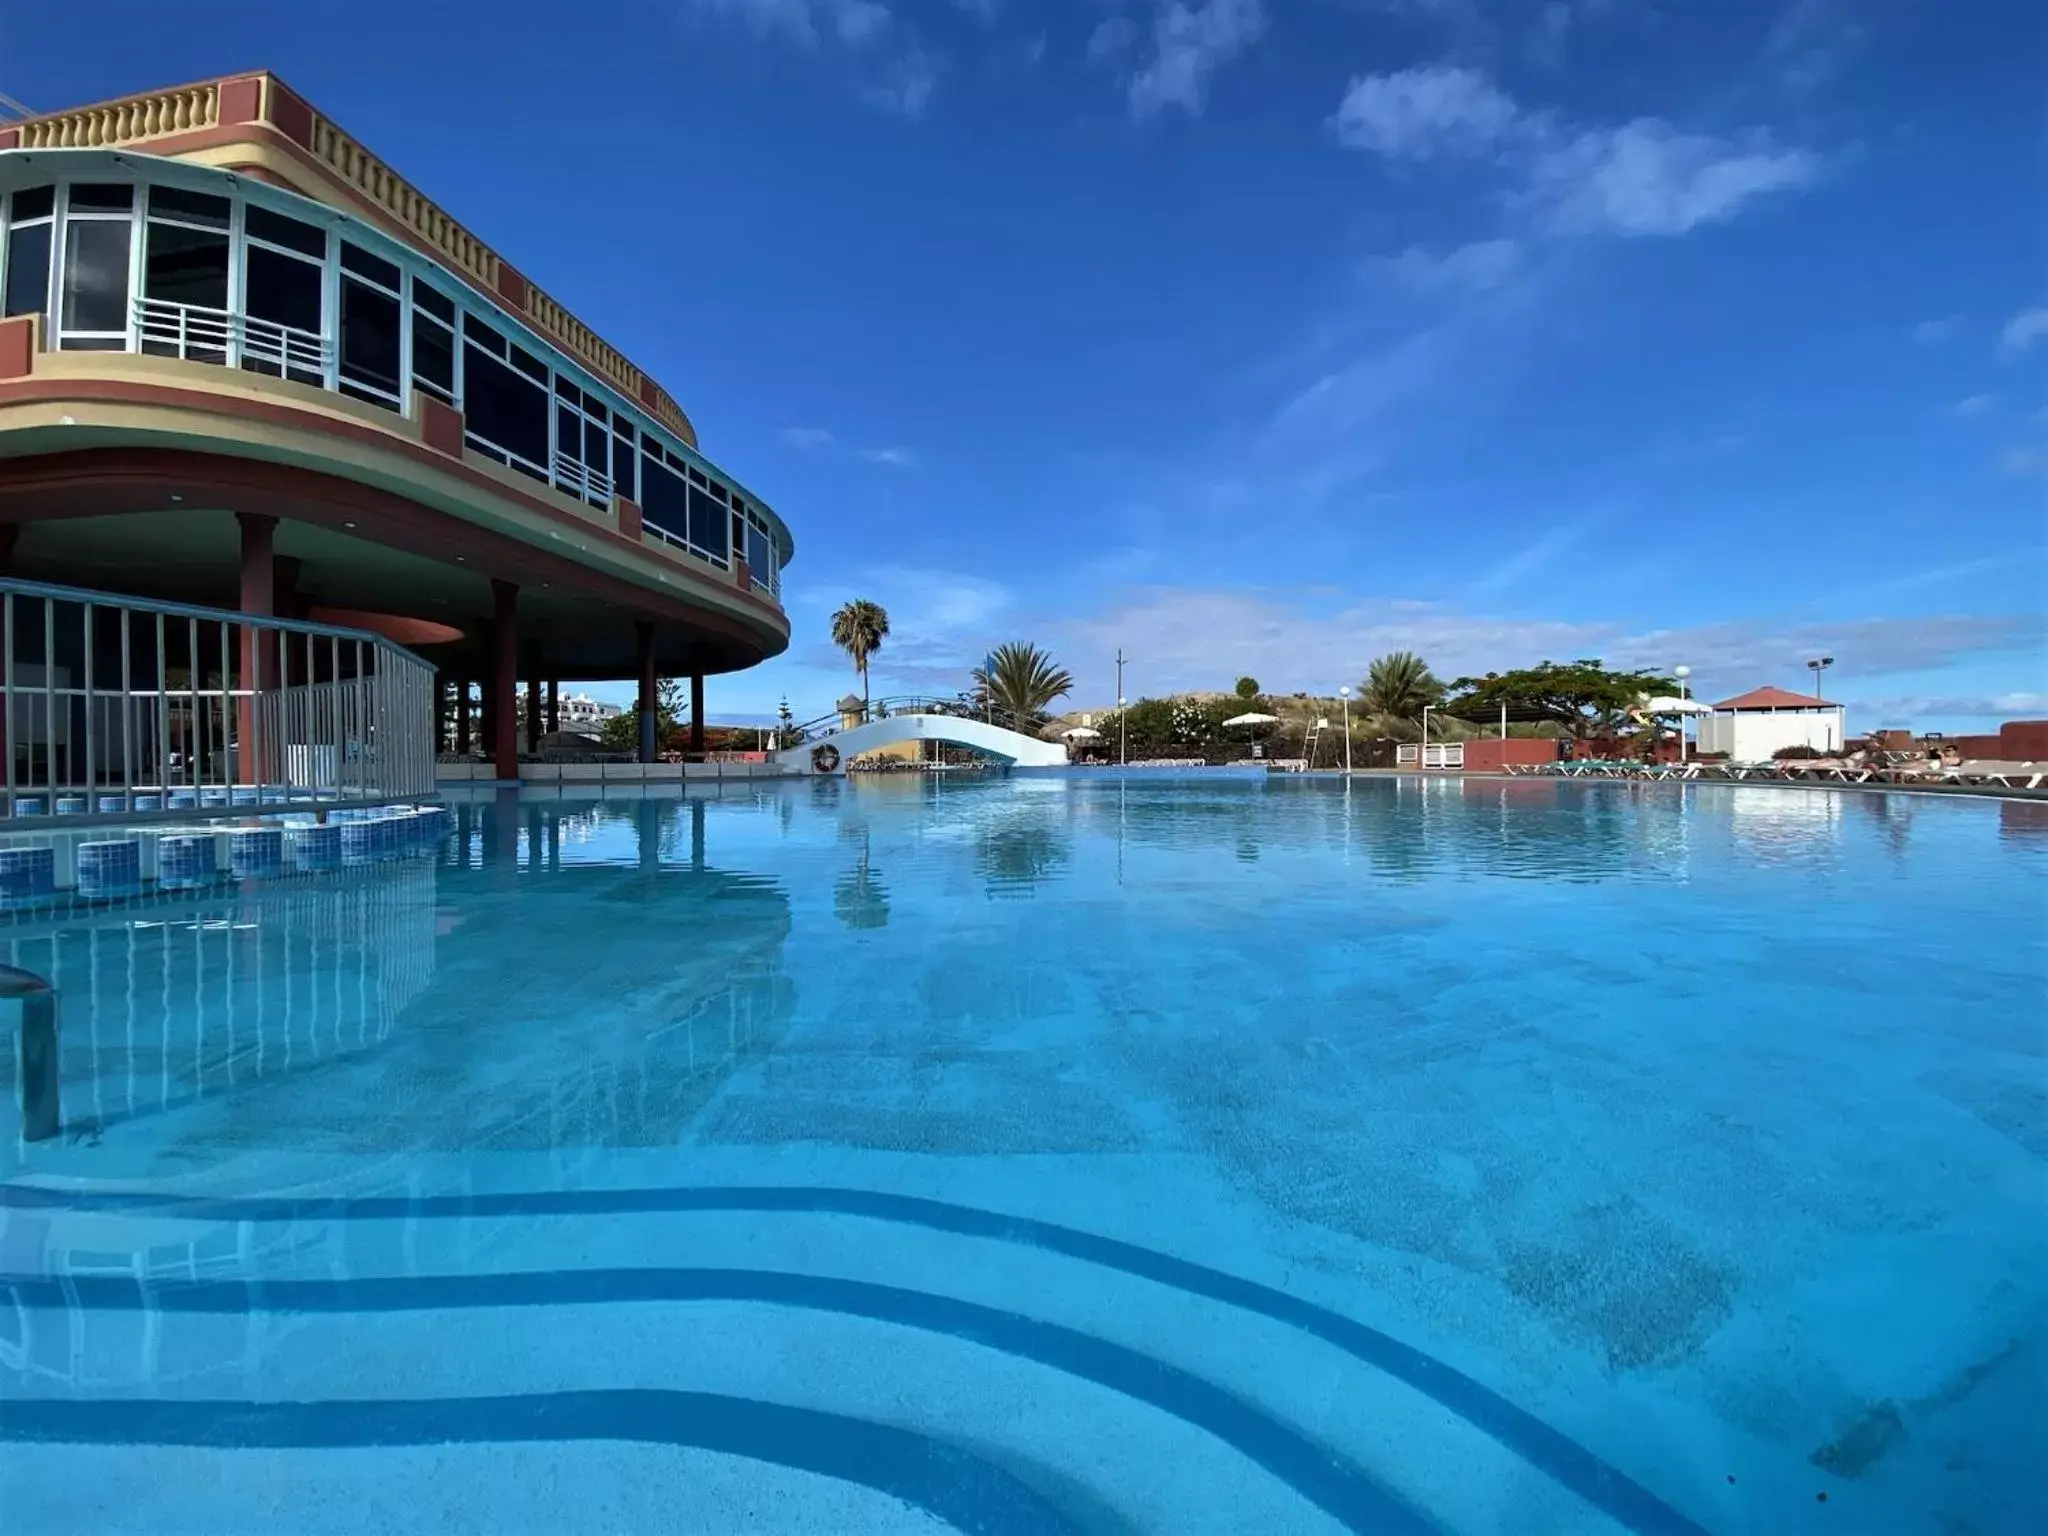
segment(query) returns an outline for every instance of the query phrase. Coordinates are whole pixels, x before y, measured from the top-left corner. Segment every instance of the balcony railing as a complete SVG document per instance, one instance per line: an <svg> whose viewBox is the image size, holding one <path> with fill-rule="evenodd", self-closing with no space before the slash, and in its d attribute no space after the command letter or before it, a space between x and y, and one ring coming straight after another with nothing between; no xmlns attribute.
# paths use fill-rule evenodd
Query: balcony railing
<svg viewBox="0 0 2048 1536"><path fill-rule="evenodd" d="M333 347L326 337L285 325L229 311L148 298L134 299L134 318L140 349L147 353L242 367L324 384Z"/></svg>
<svg viewBox="0 0 2048 1536"><path fill-rule="evenodd" d="M24 581L0 580L0 752L6 759L0 814L77 816L101 821L247 814L249 806L375 804L419 796L433 791L434 671L426 662L377 635L347 629L134 599Z"/></svg>
<svg viewBox="0 0 2048 1536"><path fill-rule="evenodd" d="M590 468L569 454L557 451L554 456L554 481L557 486L582 500L601 507L609 506L612 495L612 481L609 476Z"/></svg>

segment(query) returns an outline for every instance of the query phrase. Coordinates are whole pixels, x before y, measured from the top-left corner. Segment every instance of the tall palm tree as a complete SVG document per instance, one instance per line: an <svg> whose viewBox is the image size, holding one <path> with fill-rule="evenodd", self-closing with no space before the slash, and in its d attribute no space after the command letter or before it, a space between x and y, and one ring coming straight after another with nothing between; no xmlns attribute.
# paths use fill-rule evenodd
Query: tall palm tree
<svg viewBox="0 0 2048 1536"><path fill-rule="evenodd" d="M1073 679L1065 669L1057 666L1050 655L1031 643L1009 641L992 651L986 666L974 672L975 681L987 697L1014 716L1034 723L1042 719L1047 705L1072 691Z"/></svg>
<svg viewBox="0 0 2048 1536"><path fill-rule="evenodd" d="M1425 707L1439 703L1445 695L1445 688L1419 656L1410 652L1396 650L1371 662L1367 677L1360 690L1359 703L1367 713L1404 721L1413 721L1420 717Z"/></svg>
<svg viewBox="0 0 2048 1536"><path fill-rule="evenodd" d="M868 600L852 600L841 606L832 617L831 634L834 644L846 652L852 660L862 680L864 707L868 700L869 659L881 646L890 629L888 615L880 605Z"/></svg>

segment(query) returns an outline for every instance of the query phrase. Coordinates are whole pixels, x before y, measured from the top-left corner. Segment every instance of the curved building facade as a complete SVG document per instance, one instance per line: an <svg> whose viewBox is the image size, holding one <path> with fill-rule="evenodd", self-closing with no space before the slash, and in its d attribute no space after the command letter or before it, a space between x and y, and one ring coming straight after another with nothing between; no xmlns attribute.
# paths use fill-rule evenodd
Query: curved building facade
<svg viewBox="0 0 2048 1536"><path fill-rule="evenodd" d="M516 772L516 688L527 687L529 730L543 725L542 684L635 676L650 696L657 676L690 676L700 731L703 676L741 669L783 651L789 635L778 594L794 540L766 502L700 451L690 420L667 392L494 251L273 76L255 73L0 126L0 569L22 578L376 629L425 655L448 683L482 683L483 738L505 777Z"/></svg>

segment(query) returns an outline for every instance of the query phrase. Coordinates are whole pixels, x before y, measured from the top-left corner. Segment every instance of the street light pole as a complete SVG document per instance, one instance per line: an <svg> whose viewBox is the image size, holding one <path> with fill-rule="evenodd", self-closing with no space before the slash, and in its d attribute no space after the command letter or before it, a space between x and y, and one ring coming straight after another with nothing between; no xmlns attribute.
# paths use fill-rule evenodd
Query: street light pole
<svg viewBox="0 0 2048 1536"><path fill-rule="evenodd" d="M1116 689L1118 716L1119 756L1119 768L1126 766L1125 699L1123 680L1123 671L1125 663L1124 654L1120 647L1116 655L1117 682Z"/></svg>
<svg viewBox="0 0 2048 1536"><path fill-rule="evenodd" d="M1808 659L1806 665L1814 674L1814 697L1817 703L1822 699L1822 676L1825 670L1833 665L1835 659L1830 656Z"/></svg>
<svg viewBox="0 0 2048 1536"><path fill-rule="evenodd" d="M1348 718L1348 706L1351 690L1348 685L1342 685L1339 690L1343 713L1343 727L1345 751L1345 772L1348 778L1352 772L1352 749Z"/></svg>

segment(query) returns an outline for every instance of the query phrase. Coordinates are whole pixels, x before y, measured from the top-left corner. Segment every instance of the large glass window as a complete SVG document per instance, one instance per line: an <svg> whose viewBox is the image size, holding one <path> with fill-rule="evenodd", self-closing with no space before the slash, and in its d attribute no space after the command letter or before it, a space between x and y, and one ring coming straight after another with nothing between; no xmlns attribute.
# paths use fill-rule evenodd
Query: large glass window
<svg viewBox="0 0 2048 1536"><path fill-rule="evenodd" d="M767 532L750 516L747 521L746 538L746 559L752 579L765 584L771 583L774 575L773 564L773 547Z"/></svg>
<svg viewBox="0 0 2048 1536"><path fill-rule="evenodd" d="M145 235L141 350L218 364L226 363L232 328L228 316L231 256L231 205L228 199L171 188L150 188Z"/></svg>
<svg viewBox="0 0 2048 1536"><path fill-rule="evenodd" d="M50 266L54 227L54 188L46 187L18 190L12 196L6 258L5 294L0 294L0 317L43 312L48 310Z"/></svg>
<svg viewBox="0 0 2048 1536"><path fill-rule="evenodd" d="M246 206L243 307L247 319L242 340L242 366L250 370L326 386L327 344L324 320L325 232L252 205Z"/></svg>
<svg viewBox="0 0 2048 1536"><path fill-rule="evenodd" d="M727 561L729 545L727 527L728 509L703 490L693 485L689 491L689 542L721 563Z"/></svg>
<svg viewBox="0 0 2048 1536"><path fill-rule="evenodd" d="M456 312L453 301L416 279L412 285L412 373L414 386L448 403L455 400Z"/></svg>
<svg viewBox="0 0 2048 1536"><path fill-rule="evenodd" d="M641 461L640 489L642 494L640 501L643 521L682 541L688 541L688 487L686 481L667 466L651 444Z"/></svg>
<svg viewBox="0 0 2048 1536"><path fill-rule="evenodd" d="M402 277L396 266L344 242L341 253L339 386L344 393L394 407L403 405L400 392L402 308L397 290Z"/></svg>
<svg viewBox="0 0 2048 1536"><path fill-rule="evenodd" d="M91 350L124 349L127 343L127 318L131 232L130 217L72 214L66 220L63 271L60 292L60 346L68 349ZM101 189L73 188L74 197L78 192Z"/></svg>
<svg viewBox="0 0 2048 1536"><path fill-rule="evenodd" d="M549 402L546 386L531 376L531 366L539 365L544 380L546 367L472 316L464 314L464 386L462 403L469 442L486 454L547 481L550 441Z"/></svg>

